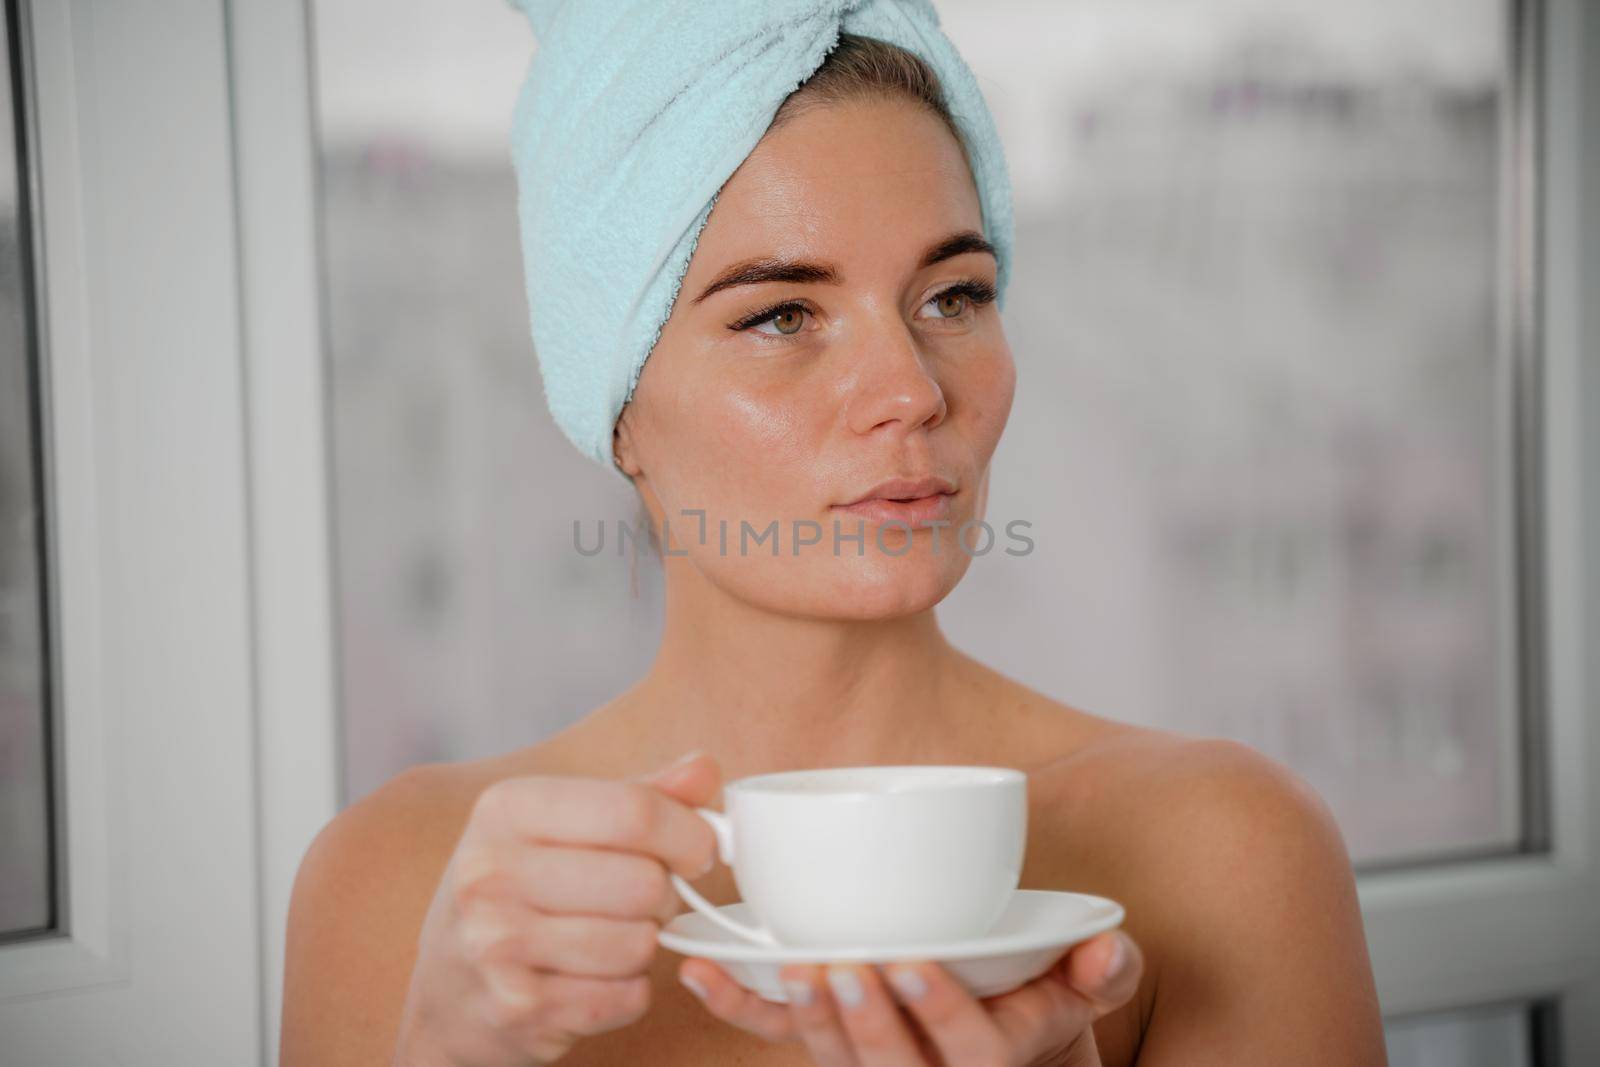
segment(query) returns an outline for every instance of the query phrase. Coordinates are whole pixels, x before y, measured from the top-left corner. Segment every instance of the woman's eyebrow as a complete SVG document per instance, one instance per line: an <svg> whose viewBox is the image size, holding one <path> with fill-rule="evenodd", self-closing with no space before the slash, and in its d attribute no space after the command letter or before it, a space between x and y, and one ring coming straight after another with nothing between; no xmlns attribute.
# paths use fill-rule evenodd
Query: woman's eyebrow
<svg viewBox="0 0 1600 1067"><path fill-rule="evenodd" d="M841 274L831 263L759 257L734 263L723 270L691 303L698 304L721 290L733 287L775 282L838 284L843 280ZM919 270L955 256L972 252L980 252L996 256L994 246L976 231L966 230L943 237L928 247L918 263Z"/></svg>

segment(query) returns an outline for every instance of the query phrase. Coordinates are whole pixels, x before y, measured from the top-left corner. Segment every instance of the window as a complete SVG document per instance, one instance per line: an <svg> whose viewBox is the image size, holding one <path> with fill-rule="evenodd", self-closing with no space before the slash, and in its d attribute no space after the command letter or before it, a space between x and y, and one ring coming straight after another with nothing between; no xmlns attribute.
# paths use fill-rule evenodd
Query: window
<svg viewBox="0 0 1600 1067"><path fill-rule="evenodd" d="M46 544L46 502L41 365L34 301L33 247L27 178L30 164L23 98L18 97L17 15L14 3L6 5L4 60L8 71L0 86L0 256L0 939L11 940L50 932L59 925L54 857L53 788Z"/></svg>
<svg viewBox="0 0 1600 1067"><path fill-rule="evenodd" d="M1551 1028L1555 1025L1553 1009L1544 1003L1467 1009L1405 1017L1386 1023L1386 1041L1390 1067L1528 1067L1556 1063Z"/></svg>
<svg viewBox="0 0 1600 1067"><path fill-rule="evenodd" d="M1591 93L1580 0L1465 0L1327 5L1305 0L935 0L945 29L974 69L1005 140L1016 195L1018 260L1005 320L1019 375L1012 420L994 460L989 521L1032 520L1033 553L981 557L939 613L951 640L995 668L1087 711L1197 735L1237 737L1295 768L1331 803L1356 861L1395 1067L1447 1062L1462 1047L1549 1064L1551 1010L1529 1003L1559 999L1570 1061L1585 1062L1599 990L1573 960L1593 939L1592 811L1581 656L1594 642L1581 627L1586 455L1550 462L1550 492L1535 438L1578 449L1579 401L1543 408L1547 387L1578 395L1577 353L1593 350L1570 275L1593 256L1574 237L1594 132L1575 118ZM658 567L572 552L571 518L632 520L632 494L571 447L549 421L527 332L507 135L511 106L534 45L523 18L500 4L448 12L435 0L383 6L372 0L317 0L315 26L335 489L346 800L419 760L472 758L544 738L612 697L650 664L661 609ZM1570 833L1548 834L1547 790Z"/></svg>
<svg viewBox="0 0 1600 1067"><path fill-rule="evenodd" d="M1018 261L1007 321L1020 388L995 464L989 521L1032 520L1034 553L980 558L940 614L958 644L1039 689L1097 713L1193 733L1237 737L1296 768L1331 802L1358 862L1377 864L1516 847L1524 836L1519 734L1517 496L1508 323L1516 218L1508 216L1517 117L1510 12L1503 0L1431 5L1210 2L1191 6L1102 0L1052 4L945 1L940 15L981 80L1008 147L1017 203ZM412 761L470 756L539 739L608 699L654 652L660 577L646 558L640 598L612 554L585 560L569 550L572 516L631 520L633 503L562 440L545 412L522 305L506 125L532 43L514 12L373 20L360 0L315 4L327 248L349 796L360 795Z"/></svg>
<svg viewBox="0 0 1600 1067"><path fill-rule="evenodd" d="M951 598L951 638L1038 688L1103 714L1195 734L1236 737L1295 768L1330 802L1358 863L1374 865L1515 848L1524 840L1518 679L1519 583L1514 524L1521 509L1510 320L1521 220L1511 212L1519 129L1511 9L1499 0L1441 4L1070 1L1063 3L944 3L947 31L966 48L1011 152L1020 260L1006 326L1018 364L1018 400L996 459L990 513L1034 520L1037 554L978 566Z"/></svg>

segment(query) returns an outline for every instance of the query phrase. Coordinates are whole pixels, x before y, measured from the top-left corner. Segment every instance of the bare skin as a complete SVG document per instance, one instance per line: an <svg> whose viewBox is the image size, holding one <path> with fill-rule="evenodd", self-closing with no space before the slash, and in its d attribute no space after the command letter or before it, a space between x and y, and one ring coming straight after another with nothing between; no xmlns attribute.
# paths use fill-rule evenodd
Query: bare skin
<svg viewBox="0 0 1600 1067"><path fill-rule="evenodd" d="M1016 376L994 304L949 293L954 284L995 281L994 257L976 246L927 264L923 255L955 234L982 231L977 194L958 145L933 115L895 100L809 110L766 137L724 188L692 258L678 301L616 430L615 453L656 521L672 520L663 642L653 667L634 687L542 744L488 760L413 769L340 814L321 834L302 865L289 921L283 1064L390 1064L399 1035L415 1031L413 1005L428 981L440 935L435 901L490 785L551 777L635 780L695 747L711 754L680 787L717 805L720 783L763 771L844 764L957 763L1014 766L1029 773L1029 840L1021 886L1095 892L1122 901L1138 976L1065 1063L1152 1067L1245 1063L1384 1064L1381 1026L1348 857L1333 818L1306 783L1243 745L1124 725L1051 700L978 663L946 642L933 612L972 561L927 529L885 531L886 551L834 553L828 538L798 554L719 553L716 522L809 519L829 530L841 506L887 478L937 474L952 482L950 526L985 515L990 460L1009 415ZM816 1048L776 1037L780 1009L747 998L714 963L659 951L648 961L649 1005L627 1024L580 1040L558 1058L562 1064L812 1064ZM699 296L731 266L763 256L827 265L834 280L767 280ZM729 871L718 867L694 883L715 904L738 899ZM791 300L797 307L738 330L730 323ZM1094 968L1114 938L1073 950ZM687 510L703 509L713 534L701 544ZM711 989L703 1004L678 982L687 973ZM862 1067L938 1061L861 1056ZM403 1062L444 1063L421 1053Z"/></svg>

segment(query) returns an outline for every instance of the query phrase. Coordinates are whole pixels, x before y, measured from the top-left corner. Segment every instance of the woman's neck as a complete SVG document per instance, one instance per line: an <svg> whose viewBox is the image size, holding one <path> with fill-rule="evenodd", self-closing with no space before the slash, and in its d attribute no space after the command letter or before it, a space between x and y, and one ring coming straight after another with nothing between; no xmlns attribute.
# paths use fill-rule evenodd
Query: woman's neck
<svg viewBox="0 0 1600 1067"><path fill-rule="evenodd" d="M702 748L716 756L727 777L810 766L943 761L942 752L961 750L958 737L982 709L974 694L973 662L946 641L932 610L887 620L859 621L781 616L731 599L674 611L671 596L660 650L647 676L595 715L605 735L627 739L645 765L668 761L689 749Z"/></svg>

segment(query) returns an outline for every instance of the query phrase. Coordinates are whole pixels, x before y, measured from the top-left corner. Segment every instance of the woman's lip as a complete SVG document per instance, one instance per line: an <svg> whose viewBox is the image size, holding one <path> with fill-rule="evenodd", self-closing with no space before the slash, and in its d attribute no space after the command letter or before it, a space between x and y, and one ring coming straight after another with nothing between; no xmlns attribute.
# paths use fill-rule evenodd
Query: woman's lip
<svg viewBox="0 0 1600 1067"><path fill-rule="evenodd" d="M898 521L914 527L938 520L948 520L951 512L951 503L954 493L938 493L904 501L881 498L871 498L847 505L834 505L832 510L856 515L874 523Z"/></svg>

